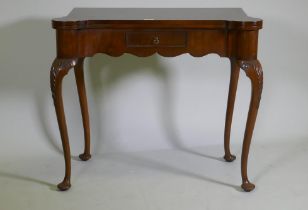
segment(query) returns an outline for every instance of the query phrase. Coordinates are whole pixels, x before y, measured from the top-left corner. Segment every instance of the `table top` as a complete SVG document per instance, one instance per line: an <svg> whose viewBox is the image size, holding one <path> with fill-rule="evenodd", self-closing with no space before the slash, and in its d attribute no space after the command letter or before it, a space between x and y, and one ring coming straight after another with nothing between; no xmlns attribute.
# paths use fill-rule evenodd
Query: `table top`
<svg viewBox="0 0 308 210"><path fill-rule="evenodd" d="M168 25L173 25L186 27L192 24L197 24L202 27L202 26L207 28L212 27L217 28L221 28L225 27L227 22L235 24L239 26L244 25L256 27L258 29L262 28L262 21L261 19L249 17L241 8L75 8L65 17L52 19L53 27L56 28L76 29L89 28L98 28L114 26L125 26L122 24L141 24L160 25L164 23Z"/></svg>

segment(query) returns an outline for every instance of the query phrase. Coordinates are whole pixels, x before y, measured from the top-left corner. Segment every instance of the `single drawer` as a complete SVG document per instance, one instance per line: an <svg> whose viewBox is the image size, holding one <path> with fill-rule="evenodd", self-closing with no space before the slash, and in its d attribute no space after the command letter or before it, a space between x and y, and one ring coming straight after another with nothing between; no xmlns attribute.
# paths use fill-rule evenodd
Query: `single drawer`
<svg viewBox="0 0 308 210"><path fill-rule="evenodd" d="M154 46L161 47L185 47L186 45L187 40L186 32L182 31L141 31L135 32L126 32L126 45L129 47L156 47Z"/></svg>

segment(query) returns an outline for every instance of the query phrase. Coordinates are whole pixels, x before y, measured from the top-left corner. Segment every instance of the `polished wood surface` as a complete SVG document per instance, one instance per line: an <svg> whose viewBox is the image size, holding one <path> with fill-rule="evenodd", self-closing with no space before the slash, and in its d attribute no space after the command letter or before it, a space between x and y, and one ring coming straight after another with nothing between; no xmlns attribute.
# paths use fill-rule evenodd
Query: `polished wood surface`
<svg viewBox="0 0 308 210"><path fill-rule="evenodd" d="M62 80L69 70L74 67L84 129L85 147L83 153L78 157L85 161L91 159L90 148L90 127L83 71L83 62L85 57L90 57L99 52L113 56L119 56L126 52L141 57L145 57L156 53L166 57L171 57L186 53L196 57L200 57L210 53L215 53L222 57L229 57L231 65L230 82L225 125L224 145L225 153L224 157L226 161L231 162L237 158L230 152L230 141L231 127L239 73L240 69L244 70L251 82L252 92L242 149L241 163L242 187L244 191L252 191L255 186L249 181L247 173L247 165L249 150L261 97L263 84L263 75L261 65L257 58L258 40L258 33L262 26L262 19L248 17L241 8L174 8L170 9L158 8L145 9L123 8L75 8L67 17L52 19L52 27L56 29L57 45L57 55L50 70L51 88L62 141L65 161L65 176L63 180L58 186L59 190L68 190L71 185L71 174L70 149L62 97Z"/></svg>
<svg viewBox="0 0 308 210"><path fill-rule="evenodd" d="M180 27L185 28L201 28L206 29L215 28L215 29L228 27L229 29L233 28L234 29L247 28L260 29L262 26L262 19L248 17L241 8L141 8L74 8L67 17L53 19L53 27L56 29L64 28L68 29L103 28L129 28L134 27L143 28L154 27L163 28L176 28Z"/></svg>

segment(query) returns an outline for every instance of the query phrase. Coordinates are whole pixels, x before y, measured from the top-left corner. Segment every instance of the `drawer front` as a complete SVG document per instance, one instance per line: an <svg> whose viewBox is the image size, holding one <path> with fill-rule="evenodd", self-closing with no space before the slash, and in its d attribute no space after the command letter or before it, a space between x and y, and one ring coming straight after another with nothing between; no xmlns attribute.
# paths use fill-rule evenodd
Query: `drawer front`
<svg viewBox="0 0 308 210"><path fill-rule="evenodd" d="M186 47L187 39L187 37L186 32L180 31L143 31L139 32L126 32L126 43L127 47L179 47Z"/></svg>

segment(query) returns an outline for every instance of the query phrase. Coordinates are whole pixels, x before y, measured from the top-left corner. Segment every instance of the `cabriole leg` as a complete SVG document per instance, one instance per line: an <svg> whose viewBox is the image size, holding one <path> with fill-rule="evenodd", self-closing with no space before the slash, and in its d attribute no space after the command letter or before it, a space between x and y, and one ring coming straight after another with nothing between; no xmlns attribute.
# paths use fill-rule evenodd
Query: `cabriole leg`
<svg viewBox="0 0 308 210"><path fill-rule="evenodd" d="M70 150L69 141L66 123L62 95L62 81L64 77L72 67L76 65L78 59L60 59L56 58L53 63L51 68L50 75L50 80L51 90L55 108L59 128L62 142L63 149L65 162L65 176L62 182L58 185L58 189L62 191L69 189L71 185L70 181L71 173L71 167Z"/></svg>
<svg viewBox="0 0 308 210"><path fill-rule="evenodd" d="M79 98L80 105L83 122L84 132L84 143L85 141L84 153L80 154L79 157L81 160L86 161L90 159L91 158L90 149L90 128L89 117L87 101L85 85L84 78L83 66L84 58L79 58L77 64L74 69Z"/></svg>
<svg viewBox="0 0 308 210"><path fill-rule="evenodd" d="M227 162L231 162L235 160L237 156L232 155L230 151L230 141L231 127L233 115L234 106L236 95L240 68L237 64L237 61L231 57L230 61L231 65L231 71L229 89L228 99L225 124L224 142L224 146L225 154L224 158Z"/></svg>
<svg viewBox="0 0 308 210"><path fill-rule="evenodd" d="M252 89L251 98L248 115L246 125L245 133L243 142L241 162L242 183L241 187L247 192L251 191L255 188L254 184L250 183L247 173L247 165L249 150L255 124L259 106L260 101L263 87L263 73L261 65L258 60L252 60L248 61L237 61L240 68L244 70L247 76L251 81L251 85Z"/></svg>

